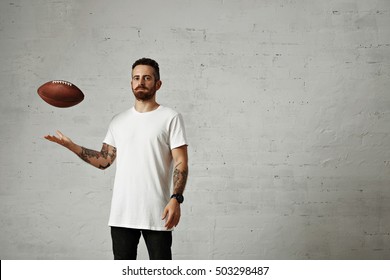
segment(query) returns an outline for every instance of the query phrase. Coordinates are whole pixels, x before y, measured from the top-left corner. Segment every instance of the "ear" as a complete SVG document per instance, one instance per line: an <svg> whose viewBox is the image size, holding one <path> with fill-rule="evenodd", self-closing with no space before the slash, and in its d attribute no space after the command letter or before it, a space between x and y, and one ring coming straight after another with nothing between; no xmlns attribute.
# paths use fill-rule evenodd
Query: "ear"
<svg viewBox="0 0 390 280"><path fill-rule="evenodd" d="M160 89L162 85L162 81L160 80L156 82L156 90L159 90Z"/></svg>

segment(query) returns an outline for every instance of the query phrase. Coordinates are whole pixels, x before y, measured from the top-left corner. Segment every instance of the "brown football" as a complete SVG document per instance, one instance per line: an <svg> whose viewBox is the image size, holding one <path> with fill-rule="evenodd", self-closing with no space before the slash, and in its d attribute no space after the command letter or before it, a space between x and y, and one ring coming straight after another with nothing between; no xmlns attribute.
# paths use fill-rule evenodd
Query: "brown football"
<svg viewBox="0 0 390 280"><path fill-rule="evenodd" d="M74 106L81 102L84 98L84 94L78 87L71 83L66 81L60 80L54 80L46 83L40 86L37 91L38 94L44 101L53 106L63 108Z"/></svg>

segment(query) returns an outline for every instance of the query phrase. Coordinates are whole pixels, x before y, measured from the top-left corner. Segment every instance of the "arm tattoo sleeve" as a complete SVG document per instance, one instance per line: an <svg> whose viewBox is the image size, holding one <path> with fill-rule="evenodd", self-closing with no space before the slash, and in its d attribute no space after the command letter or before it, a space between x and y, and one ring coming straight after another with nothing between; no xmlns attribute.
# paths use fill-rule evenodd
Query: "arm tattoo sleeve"
<svg viewBox="0 0 390 280"><path fill-rule="evenodd" d="M173 181L174 193L177 194L182 194L184 191L187 179L188 174L188 170L186 169L182 170L178 169L178 166L182 163L180 162L181 163L177 164L174 170L173 175Z"/></svg>
<svg viewBox="0 0 390 280"><path fill-rule="evenodd" d="M88 163L95 166L100 169L105 169L109 167L116 156L116 148L113 148L112 152L108 152L108 146L107 144L103 144L102 150L100 152L82 147L81 146L82 151L81 152L78 156L83 160Z"/></svg>
<svg viewBox="0 0 390 280"><path fill-rule="evenodd" d="M78 156L86 162L89 163L91 163L91 158L94 158L98 159L100 157L100 153L97 151L96 151L82 147L81 147L82 149L81 154Z"/></svg>

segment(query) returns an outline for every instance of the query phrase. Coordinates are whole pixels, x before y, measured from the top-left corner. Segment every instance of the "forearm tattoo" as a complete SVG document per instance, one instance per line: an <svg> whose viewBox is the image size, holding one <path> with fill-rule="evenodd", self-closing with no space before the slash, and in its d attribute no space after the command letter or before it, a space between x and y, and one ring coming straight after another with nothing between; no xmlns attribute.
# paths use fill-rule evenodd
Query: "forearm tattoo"
<svg viewBox="0 0 390 280"><path fill-rule="evenodd" d="M80 158L86 162L95 166L100 169L105 169L109 167L115 158L116 156L116 148L115 148L110 152L109 152L107 144L103 144L102 150L100 152L82 147L81 146L82 151L79 155ZM99 161L102 157L103 161L101 160Z"/></svg>
<svg viewBox="0 0 390 280"><path fill-rule="evenodd" d="M173 179L174 193L177 194L182 194L184 191L188 175L188 170L186 169L181 170L177 168L181 163L180 161L180 163L176 165L173 174Z"/></svg>

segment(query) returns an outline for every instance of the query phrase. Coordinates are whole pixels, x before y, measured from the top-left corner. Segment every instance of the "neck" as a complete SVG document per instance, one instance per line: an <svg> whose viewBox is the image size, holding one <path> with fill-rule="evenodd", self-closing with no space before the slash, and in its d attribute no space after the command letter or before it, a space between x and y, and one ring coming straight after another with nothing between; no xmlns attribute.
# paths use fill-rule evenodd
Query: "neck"
<svg viewBox="0 0 390 280"><path fill-rule="evenodd" d="M160 105L154 100L143 101L141 100L136 100L135 103L134 108L135 106L135 110L141 113L150 112L156 110Z"/></svg>

